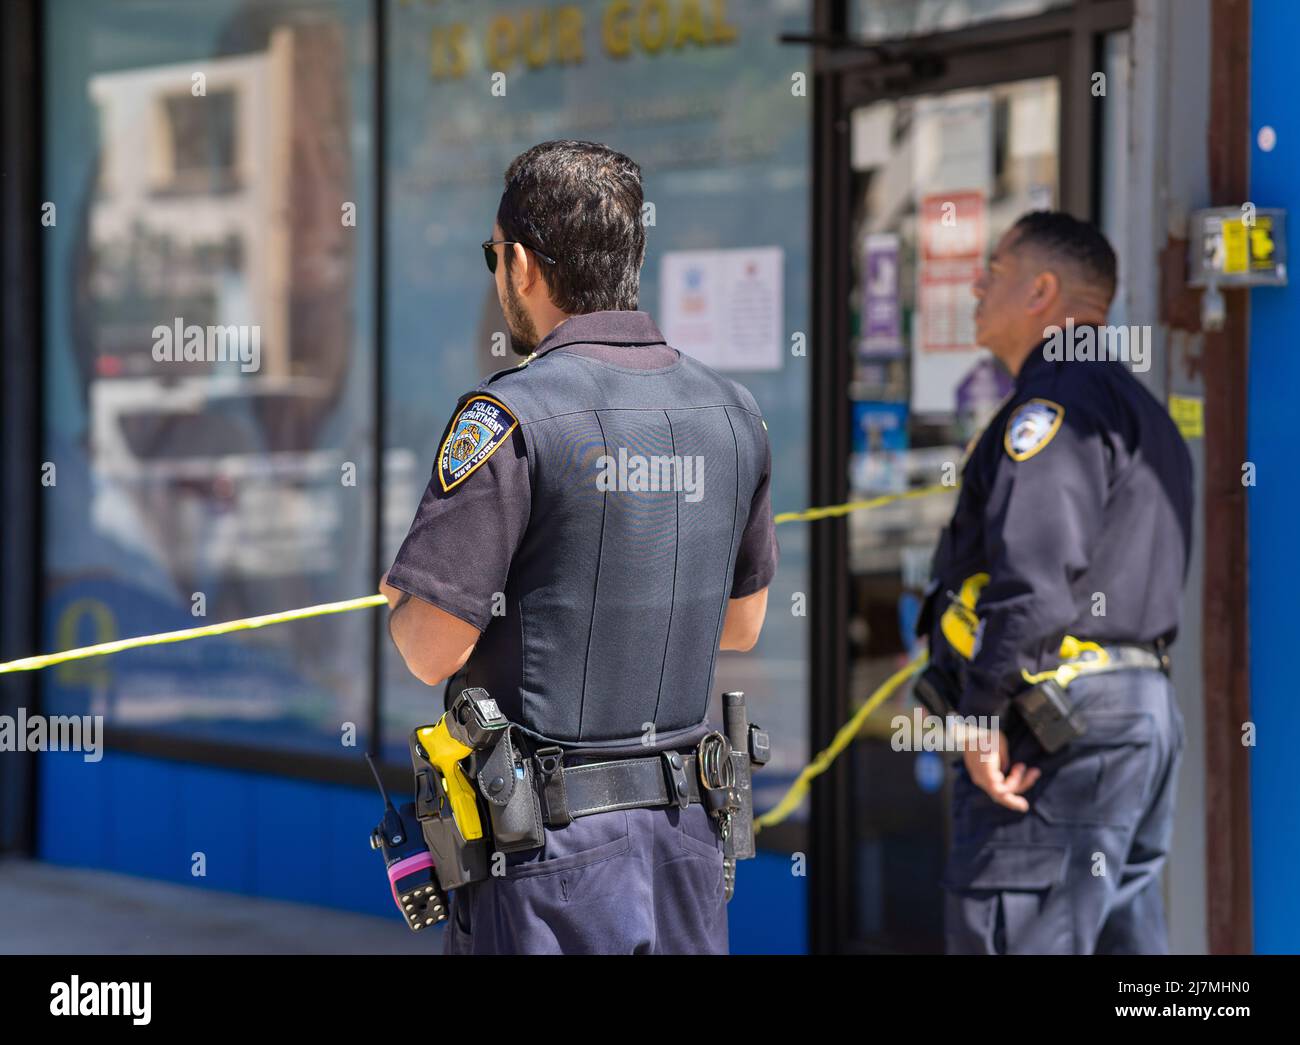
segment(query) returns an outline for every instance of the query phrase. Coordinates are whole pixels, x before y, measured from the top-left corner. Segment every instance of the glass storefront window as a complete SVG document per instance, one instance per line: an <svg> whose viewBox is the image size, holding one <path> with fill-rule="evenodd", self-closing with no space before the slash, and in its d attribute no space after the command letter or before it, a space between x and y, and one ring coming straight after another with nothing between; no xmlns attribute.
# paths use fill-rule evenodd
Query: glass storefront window
<svg viewBox="0 0 1300 1045"><path fill-rule="evenodd" d="M1075 0L852 0L850 11L850 31L854 36L873 41L923 35L958 30L989 21L1029 17L1056 8L1069 6Z"/></svg>
<svg viewBox="0 0 1300 1045"><path fill-rule="evenodd" d="M726 369L755 393L772 433L776 511L807 506L807 381L809 321L807 214L811 101L791 80L808 69L806 52L779 44L780 33L807 31L808 10L787 0L699 5L584 2L543 9L504 3L385 3L385 69L373 66L375 6L362 0L219 0L201 5L50 0L45 20L46 76L46 196L59 207L45 250L45 455L58 469L45 511L46 648L65 647L351 597L374 591L373 544L391 562L430 474L440 433L458 394L513 360L499 337L506 327L477 245L489 234L506 164L530 144L565 135L604 141L634 157L644 170L650 236L640 301L668 333L701 266L763 278L764 321L733 337ZM358 612L56 668L45 680L50 708L105 711L111 724L228 742L339 751L340 729L353 722L359 748L378 700L383 754L401 764L410 727L437 717L442 695L418 683L384 641L379 693L373 692L372 615ZM765 634L755 652L720 656L716 690L745 689L753 717L777 738L776 759L762 776L759 805L771 804L807 759L806 526L781 528L782 557ZM370 220L383 191L385 284L375 287ZM385 154L372 155L375 80L382 80ZM374 476L376 401L383 401L383 477ZM373 344L379 306L386 343ZM382 349L386 385L374 383Z"/></svg>
<svg viewBox="0 0 1300 1045"><path fill-rule="evenodd" d="M346 214L371 211L369 5L361 0L163 5L147 0L53 0L45 9L45 120L44 197L56 207L45 234L45 458L54 469L44 516L45 648L62 648L341 599L372 591L374 368L372 289L366 236ZM65 665L43 676L45 705L56 713L103 713L111 725L283 749L338 749L345 724L353 722L364 745L370 690L369 617L357 613Z"/></svg>
<svg viewBox="0 0 1300 1045"><path fill-rule="evenodd" d="M767 419L774 456L773 506L777 512L807 505L808 354L790 351L794 333L810 334L808 287L808 158L812 102L792 91L792 73L807 72L806 52L779 44L780 33L807 31L808 6L782 2L649 5L592 0L543 11L500 4L391 5L388 11L386 203L388 220L386 286L388 448L386 458L386 558L391 562L428 479L442 431L458 395L497 369L515 364L501 335L507 329L477 245L490 234L506 165L535 142L567 137L602 141L632 157L642 167L649 225L640 301L672 342L683 291L672 274L710 271L740 249L760 273L777 266L769 302L776 344L745 346L726 363L730 375L751 389ZM758 807L770 807L807 759L806 525L778 528L782 557L761 642L751 653L720 655L715 691L745 690L753 719L772 732L775 759L756 779ZM443 696L414 680L391 649L384 662L383 734L386 753L404 759L409 728L438 714Z"/></svg>

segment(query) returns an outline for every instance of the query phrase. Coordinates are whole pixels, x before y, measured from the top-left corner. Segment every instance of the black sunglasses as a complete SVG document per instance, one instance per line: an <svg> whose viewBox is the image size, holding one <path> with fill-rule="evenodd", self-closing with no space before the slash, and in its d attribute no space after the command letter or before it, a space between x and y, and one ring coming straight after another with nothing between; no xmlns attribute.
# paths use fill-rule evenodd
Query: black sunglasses
<svg viewBox="0 0 1300 1045"><path fill-rule="evenodd" d="M495 274L497 263L497 256L493 247L498 244L507 245L520 245L533 252L538 258L553 265L557 263L554 259L521 241L499 240L487 240L481 244L484 254L486 264L490 273Z"/></svg>

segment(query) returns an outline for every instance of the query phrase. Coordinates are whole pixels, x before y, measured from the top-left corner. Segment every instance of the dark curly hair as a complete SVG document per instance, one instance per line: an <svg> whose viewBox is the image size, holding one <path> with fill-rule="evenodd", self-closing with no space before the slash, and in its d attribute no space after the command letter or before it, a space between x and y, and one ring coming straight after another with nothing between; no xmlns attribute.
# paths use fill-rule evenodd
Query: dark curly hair
<svg viewBox="0 0 1300 1045"><path fill-rule="evenodd" d="M1111 245L1095 225L1080 220L1065 212L1040 210L1027 213L1018 219L1013 228L1017 234L1016 245L1033 246L1048 256L1071 264L1091 283L1104 292L1108 300L1113 297L1117 284L1117 260Z"/></svg>
<svg viewBox="0 0 1300 1045"><path fill-rule="evenodd" d="M555 260L554 264L540 263L553 303L566 314L580 314L609 310L634 310L638 307L640 271L645 251L645 231L641 214L643 199L640 167L628 157L599 143L560 139L535 145L512 160L505 174L505 187L496 216L505 239L516 241ZM511 273L512 251L505 251L506 273Z"/></svg>

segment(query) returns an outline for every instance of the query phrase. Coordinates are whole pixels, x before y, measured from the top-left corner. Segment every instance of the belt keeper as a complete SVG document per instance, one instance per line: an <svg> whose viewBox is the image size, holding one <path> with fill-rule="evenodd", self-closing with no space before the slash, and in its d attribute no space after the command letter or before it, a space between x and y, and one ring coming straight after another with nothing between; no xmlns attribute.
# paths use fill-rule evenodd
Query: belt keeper
<svg viewBox="0 0 1300 1045"><path fill-rule="evenodd" d="M681 754L675 751L668 751L661 754L662 763L665 773L668 791L667 801L669 805L676 805L684 811L690 805L690 789L685 760Z"/></svg>
<svg viewBox="0 0 1300 1045"><path fill-rule="evenodd" d="M551 826L565 826L573 821L567 809L567 798L565 792L563 766L564 754L563 749L557 746L538 749L534 755L535 766L542 785L541 792L545 821Z"/></svg>

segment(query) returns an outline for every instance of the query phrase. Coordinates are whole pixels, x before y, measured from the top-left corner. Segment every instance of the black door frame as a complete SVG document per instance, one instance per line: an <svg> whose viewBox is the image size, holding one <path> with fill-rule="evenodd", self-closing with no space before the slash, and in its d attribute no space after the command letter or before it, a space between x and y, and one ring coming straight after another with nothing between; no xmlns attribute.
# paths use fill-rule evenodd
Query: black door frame
<svg viewBox="0 0 1300 1045"><path fill-rule="evenodd" d="M0 153L6 174L0 181L0 217L5 232L0 239L0 417L0 486L6 506L0 543L0 662L27 656L37 649L40 617L38 558L34 553L42 526L40 439L42 420L41 346L43 330L38 267L41 232L41 122L33 99L39 97L41 70L38 44L41 12L37 0L10 0L0 13ZM36 754L11 750L0 755L0 853L30 853L34 847L36 816ZM15 716L20 707L33 716L41 712L38 681L34 673L7 674L0 685L0 715Z"/></svg>
<svg viewBox="0 0 1300 1045"><path fill-rule="evenodd" d="M1100 108L1092 94L1092 74L1100 68L1104 33L1131 27L1133 0L1078 0L1074 6L1023 19L987 23L952 32L867 45L849 37L847 0L815 0L811 34L801 40L813 45L812 236L813 338L811 396L810 482L813 505L848 501L849 403L844 391L850 379L847 304L851 282L849 110L872 101L1054 75L1061 80L1059 192L1062 208L1083 218L1098 218ZM847 519L818 522L810 536L810 739L812 751L824 748L851 713L847 635L848 571ZM813 953L841 953L854 948L849 935L853 865L846 827L852 814L848 759L840 759L813 783L809 846L809 947Z"/></svg>

